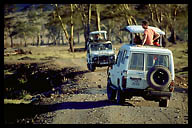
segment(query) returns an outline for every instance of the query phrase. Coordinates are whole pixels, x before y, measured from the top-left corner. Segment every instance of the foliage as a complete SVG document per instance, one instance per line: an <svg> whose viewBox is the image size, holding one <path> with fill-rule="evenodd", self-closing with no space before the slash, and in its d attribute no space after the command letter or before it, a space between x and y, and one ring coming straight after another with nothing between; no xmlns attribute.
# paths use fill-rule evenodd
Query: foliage
<svg viewBox="0 0 192 128"><path fill-rule="evenodd" d="M115 39L113 37L124 38L124 33L119 31L122 27L127 25L136 24L140 24L143 19L150 21L150 25L159 27L166 32L166 38L169 38L169 36L179 37L180 40L188 40L188 21L188 5L186 4L73 4L73 13L71 13L71 8L70 4L58 4L58 13L61 17L62 21L65 25L67 32L71 32L71 21L73 19L74 33L74 40L77 34L84 34L85 41L86 41L88 30L93 31L97 30L97 9L100 14L100 24L101 30L107 30L110 39ZM42 38L49 38L55 43L62 39L64 39L64 35L62 31L62 27L59 20L57 16L56 9L53 5L49 4L29 4L26 6L22 5L8 4L4 6L4 30L5 38L9 37L13 39L12 37L19 38L24 38L24 32L27 41L28 38L36 38L41 35ZM89 9L89 5L91 5L91 14L90 25L88 28ZM71 15L74 17L71 19Z"/></svg>

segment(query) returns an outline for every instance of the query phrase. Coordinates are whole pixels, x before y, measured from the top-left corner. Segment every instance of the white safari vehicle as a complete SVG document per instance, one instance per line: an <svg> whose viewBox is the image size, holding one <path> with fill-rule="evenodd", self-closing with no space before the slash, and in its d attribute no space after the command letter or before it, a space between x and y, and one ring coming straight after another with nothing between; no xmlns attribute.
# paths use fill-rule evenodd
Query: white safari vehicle
<svg viewBox="0 0 192 128"><path fill-rule="evenodd" d="M117 95L117 103L121 104L125 102L125 99L130 99L134 96L141 96L147 100L151 100L159 102L159 107L167 107L169 99L172 95L174 88L174 76L175 78L174 69L174 65L173 56L171 51L162 47L154 46L149 46L145 45L143 46L133 44L124 44L120 49L117 56L116 63L108 68L107 93L109 100L115 100ZM126 30L130 32L132 35L137 32L141 33L145 32L141 26L126 26ZM153 29L161 35L165 33L157 28ZM160 43L161 45L161 38Z"/></svg>
<svg viewBox="0 0 192 128"><path fill-rule="evenodd" d="M114 64L115 60L115 52L113 48L112 49L112 45L111 41L107 40L106 31L94 31L89 33L89 39L87 43L87 66L90 71L93 71L97 68L95 67L109 66L113 64Z"/></svg>

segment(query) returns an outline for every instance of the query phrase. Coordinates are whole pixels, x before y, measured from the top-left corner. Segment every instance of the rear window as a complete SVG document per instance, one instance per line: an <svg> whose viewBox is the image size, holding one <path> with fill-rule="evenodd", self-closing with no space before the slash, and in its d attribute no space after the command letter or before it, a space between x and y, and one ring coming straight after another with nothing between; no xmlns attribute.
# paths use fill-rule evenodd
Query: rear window
<svg viewBox="0 0 192 128"><path fill-rule="evenodd" d="M149 54L147 55L146 64L146 70L148 70L154 66L157 65L162 65L168 68L169 68L169 59L168 55L161 55L153 54Z"/></svg>
<svg viewBox="0 0 192 128"><path fill-rule="evenodd" d="M140 53L132 53L131 61L130 62L129 66L129 70L143 70L144 68L144 54Z"/></svg>

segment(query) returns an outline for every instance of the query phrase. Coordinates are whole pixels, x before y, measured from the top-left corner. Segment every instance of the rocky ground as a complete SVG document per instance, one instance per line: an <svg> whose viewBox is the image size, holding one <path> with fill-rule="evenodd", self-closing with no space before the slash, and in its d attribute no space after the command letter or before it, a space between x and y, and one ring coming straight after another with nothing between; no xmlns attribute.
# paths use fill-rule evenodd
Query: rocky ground
<svg viewBox="0 0 192 128"><path fill-rule="evenodd" d="M43 64L43 66L50 69L56 67L60 69L64 67L73 68L72 73L69 73L70 77L66 77L66 82L64 84L52 89L49 95L43 95L43 93L31 104L27 105L23 104L17 105L11 105L9 104L5 105L5 115L6 123L23 123L25 124L29 123L38 124L188 124L188 89L185 83L182 78L177 78L177 83L175 89L174 94L169 103L169 107L165 108L158 106L158 102L148 101L145 100L141 97L134 97L131 99L126 101L125 105L119 105L113 102L109 102L107 99L106 89L107 81L107 76L106 71L107 67L97 68L95 72L88 72L86 65L86 58L80 58L78 59L56 59ZM10 117L18 117L15 122L15 118Z"/></svg>

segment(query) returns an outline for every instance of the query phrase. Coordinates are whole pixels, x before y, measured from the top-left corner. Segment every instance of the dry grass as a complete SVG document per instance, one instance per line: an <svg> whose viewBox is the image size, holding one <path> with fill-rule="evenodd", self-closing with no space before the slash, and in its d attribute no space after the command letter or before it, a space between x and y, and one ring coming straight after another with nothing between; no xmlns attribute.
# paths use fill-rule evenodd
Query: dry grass
<svg viewBox="0 0 192 128"><path fill-rule="evenodd" d="M178 45L171 45L167 48L169 49L173 52L174 62L176 73L176 75L183 75L188 76L188 70L184 70L182 69L187 69L188 67L188 43L184 42L186 43L182 43L180 42L178 43L176 44Z"/></svg>
<svg viewBox="0 0 192 128"><path fill-rule="evenodd" d="M15 61L26 57L30 58L34 60L43 60L47 59L45 60L56 58L64 59L65 58L85 58L86 56L86 52L76 52L72 53L68 51L68 46L42 46L38 47L34 46L35 47L30 46L32 47L22 48L22 49L31 51L33 53L31 54L24 55L24 54L9 56L5 56L4 59L5 61L9 60L11 61ZM84 48L81 46L77 46L79 47L75 47L78 48Z"/></svg>

